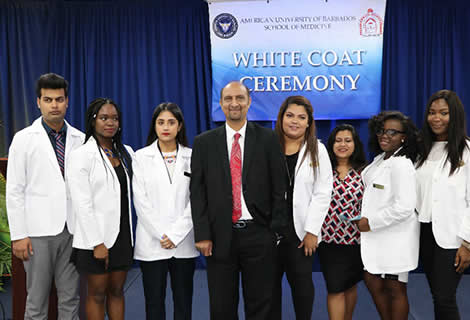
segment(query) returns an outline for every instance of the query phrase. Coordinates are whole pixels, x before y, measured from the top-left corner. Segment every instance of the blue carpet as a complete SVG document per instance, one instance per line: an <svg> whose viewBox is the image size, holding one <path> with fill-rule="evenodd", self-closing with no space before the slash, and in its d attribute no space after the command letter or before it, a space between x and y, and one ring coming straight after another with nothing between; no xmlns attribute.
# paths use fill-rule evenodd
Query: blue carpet
<svg viewBox="0 0 470 320"><path fill-rule="evenodd" d="M433 307L430 292L424 274L418 273L412 273L409 280L408 293L410 304L410 313L409 320L433 320ZM145 319L145 308L140 269L135 267L129 272L125 288L126 310L126 319L138 320ZM209 320L209 309L206 270L196 270L194 281L193 320ZM369 294L362 281L358 287L358 301L354 315L354 320L374 320L379 318ZM316 293L312 319L319 320L328 320L326 304L326 289L322 274L314 271L312 275L314 281ZM461 282L458 293L458 303L463 320L470 320L470 275L465 275ZM290 288L285 278L283 284L283 320L295 320L291 299ZM5 287L5 292L0 292L0 301L5 309L6 319L11 319L11 290L8 282ZM173 319L173 308L170 288L167 288L167 320ZM239 320L245 319L243 312L243 302L241 301L239 308ZM0 320L4 319L0 310Z"/></svg>
<svg viewBox="0 0 470 320"><path fill-rule="evenodd" d="M408 286L408 293L410 304L409 320L428 320L433 319L433 309L432 300L424 274L416 273L411 273ZM128 276L128 282L126 285L126 319L144 319L145 315L145 309L141 278L140 269L133 269ZM209 311L207 283L205 270L196 270L194 281L193 316L193 320L205 320L209 319ZM362 320L379 319L379 317L369 293L362 282L358 285L358 302L355 310L353 319ZM326 289L322 274L319 272L313 272L312 275L314 281L316 293L312 319L319 320L328 320L326 302ZM465 275L461 282L458 293L458 303L463 320L470 319L470 275ZM283 319L290 320L294 320L295 316L291 300L290 288L285 277L283 283ZM168 287L167 292L166 306L168 320L172 319L173 307L171 300L171 289ZM243 302L241 302L239 308L239 320L245 319L243 312Z"/></svg>

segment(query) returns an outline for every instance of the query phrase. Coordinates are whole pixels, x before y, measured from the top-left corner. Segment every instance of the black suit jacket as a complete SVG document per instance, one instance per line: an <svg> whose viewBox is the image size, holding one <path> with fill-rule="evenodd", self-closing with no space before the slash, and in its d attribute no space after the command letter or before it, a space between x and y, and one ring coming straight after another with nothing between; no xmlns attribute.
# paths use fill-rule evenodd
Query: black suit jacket
<svg viewBox="0 0 470 320"><path fill-rule="evenodd" d="M232 234L232 189L229 158L227 148L226 129L224 125L218 128L205 132L195 138L192 152L190 194L195 241L213 240L213 256L222 258L229 256ZM271 130L260 126L254 123L248 122L245 136L243 161L242 166L242 184L244 200L250 213L256 222L266 226L276 232L280 231L287 223L285 197L286 186L285 179L285 164L277 135Z"/></svg>

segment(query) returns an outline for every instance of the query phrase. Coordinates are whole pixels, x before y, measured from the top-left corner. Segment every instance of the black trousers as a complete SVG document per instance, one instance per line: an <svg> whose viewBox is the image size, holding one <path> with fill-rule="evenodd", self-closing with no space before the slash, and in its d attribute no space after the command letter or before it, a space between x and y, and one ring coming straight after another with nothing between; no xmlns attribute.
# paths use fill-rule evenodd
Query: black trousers
<svg viewBox="0 0 470 320"><path fill-rule="evenodd" d="M297 248L301 242L298 238L292 226L292 230L286 234L286 238L282 240L277 248L277 258L275 275L276 277L275 287L273 293L273 301L270 319L275 320L280 320L282 316L282 278L285 273L291 289L294 308L296 316L296 320L311 320L315 292L312 277L312 271L314 256L305 256L304 252L304 248Z"/></svg>
<svg viewBox="0 0 470 320"><path fill-rule="evenodd" d="M421 223L420 246L420 257L431 291L433 297L435 318L437 320L459 320L460 318L456 298L456 293L462 274L457 273L454 264L457 249L442 249L436 242L432 230L432 223Z"/></svg>
<svg viewBox="0 0 470 320"><path fill-rule="evenodd" d="M267 227L254 223L249 223L245 229L232 229L231 253L229 258L223 259L212 257L207 257L207 270L210 306L210 319L215 320L238 320L239 287L241 275L246 320L268 320L270 309L274 279L275 243L275 238L272 232Z"/></svg>
<svg viewBox="0 0 470 320"><path fill-rule="evenodd" d="M174 305L174 320L190 320L192 312L193 279L195 268L195 258L173 258L169 259L161 260L146 262L148 261L141 261L140 266L142 271L146 313L146 320L166 320L165 302L167 283L167 275L170 274L170 278Z"/></svg>

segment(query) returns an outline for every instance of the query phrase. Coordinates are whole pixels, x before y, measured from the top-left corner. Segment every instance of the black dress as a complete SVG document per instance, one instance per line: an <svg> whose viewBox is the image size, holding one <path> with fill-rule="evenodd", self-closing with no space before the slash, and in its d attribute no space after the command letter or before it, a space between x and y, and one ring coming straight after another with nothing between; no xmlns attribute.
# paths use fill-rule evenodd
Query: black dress
<svg viewBox="0 0 470 320"><path fill-rule="evenodd" d="M75 265L79 273L84 274L101 274L114 271L125 271L129 270L133 263L133 252L130 228L128 194L128 188L125 170L121 163L120 165L114 168L118 177L121 191L121 204L120 227L118 236L113 246L109 250L109 258L108 269L105 269L105 261L101 260L95 259L93 255L93 250L78 249L74 248L72 252L71 260Z"/></svg>

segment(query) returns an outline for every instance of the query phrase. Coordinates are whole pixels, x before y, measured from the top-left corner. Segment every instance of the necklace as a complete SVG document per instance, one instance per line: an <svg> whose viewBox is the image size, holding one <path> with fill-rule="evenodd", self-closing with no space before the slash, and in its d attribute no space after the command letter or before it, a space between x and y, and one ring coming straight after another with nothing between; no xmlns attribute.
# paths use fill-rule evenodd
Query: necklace
<svg viewBox="0 0 470 320"><path fill-rule="evenodd" d="M171 160L173 157L174 161L176 161L178 150L178 144L176 144L176 151L175 155L165 156L164 156L159 144L158 142L157 145L157 146L164 161L165 166L168 176L171 185L172 183L172 176L168 167L168 164L171 164Z"/></svg>
<svg viewBox="0 0 470 320"><path fill-rule="evenodd" d="M112 150L105 148L103 148L103 150L107 156L111 158L115 158L115 156L113 152L112 151Z"/></svg>

